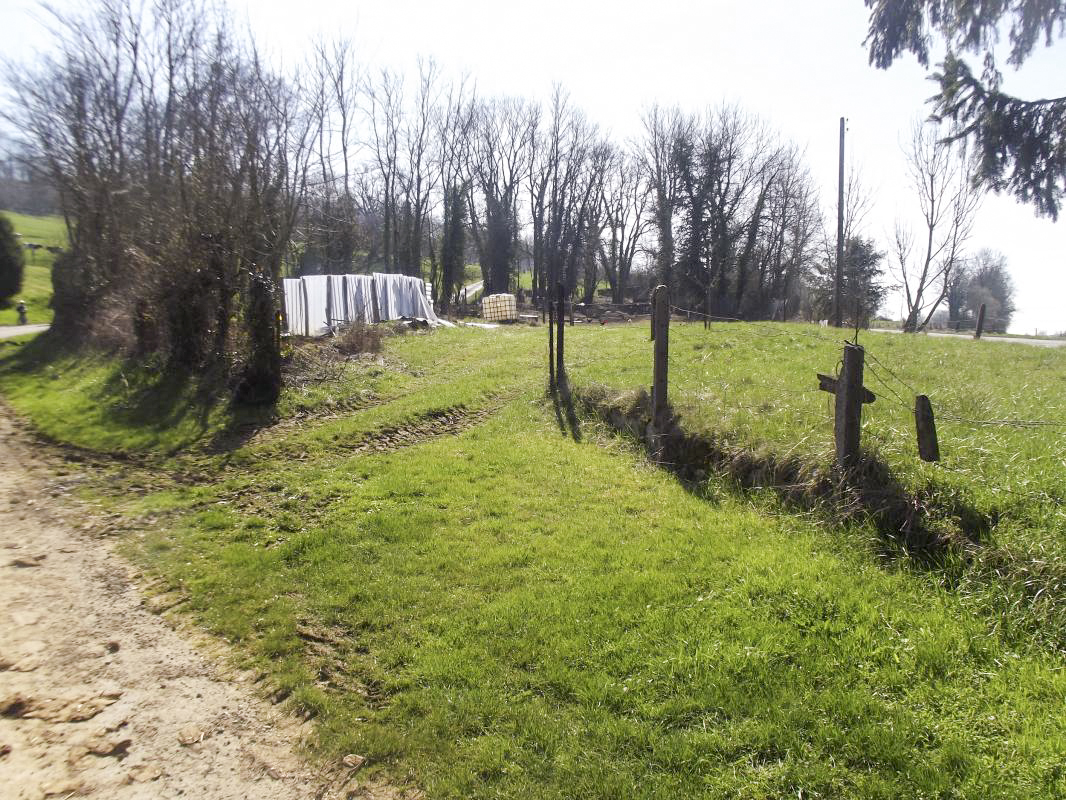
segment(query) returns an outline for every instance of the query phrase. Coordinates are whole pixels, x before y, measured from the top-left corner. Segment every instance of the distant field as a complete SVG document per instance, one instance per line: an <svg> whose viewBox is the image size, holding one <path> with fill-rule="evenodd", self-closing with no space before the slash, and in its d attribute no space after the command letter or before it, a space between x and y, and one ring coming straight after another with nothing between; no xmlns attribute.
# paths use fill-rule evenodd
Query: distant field
<svg viewBox="0 0 1066 800"><path fill-rule="evenodd" d="M495 330L457 329L389 338L382 358L338 359L327 341L301 346L288 355L289 383L278 409L280 423L256 433L190 407L194 386L144 393L152 378L109 358L51 358L43 347L0 348L0 389L11 404L51 436L90 447L132 450L149 459L94 463L82 496L125 518L132 532L122 544L183 613L232 644L242 664L265 676L263 689L316 721L316 753L333 760L350 751L368 756L367 770L445 798L1059 797L1066 791L1063 656L980 596L927 571L882 559L870 527L836 528L814 515L792 514L712 479L687 487L591 419L576 419L576 435L544 392L545 329L506 326ZM760 447L792 447L827 456L826 395L811 392L814 371L833 371L841 334L807 326L674 326L676 396L687 420ZM1054 354L1014 346L868 335L869 350L907 381L938 381L934 404L976 395L974 413L1034 413L1029 403L1048 402L1047 417L1061 410L1062 364ZM567 328L574 379L643 387L651 380L647 325ZM1011 447L985 430L964 449L948 425L943 446L968 487L993 483L1008 467L977 476ZM903 470L914 447L894 440L902 419L881 393L867 418L866 439ZM1026 452L1038 459L1053 447L1041 432Z"/></svg>
<svg viewBox="0 0 1066 800"><path fill-rule="evenodd" d="M52 292L51 271L54 255L43 249L33 251L25 250L26 264L22 293L18 296L27 303L28 319L30 323L51 323L53 316L52 309L48 307ZM63 247L66 243L66 233L63 219L57 216L39 217L4 211L0 212L12 221L15 231L22 235L20 242ZM9 325L18 323L17 311L13 308L0 309L0 325Z"/></svg>

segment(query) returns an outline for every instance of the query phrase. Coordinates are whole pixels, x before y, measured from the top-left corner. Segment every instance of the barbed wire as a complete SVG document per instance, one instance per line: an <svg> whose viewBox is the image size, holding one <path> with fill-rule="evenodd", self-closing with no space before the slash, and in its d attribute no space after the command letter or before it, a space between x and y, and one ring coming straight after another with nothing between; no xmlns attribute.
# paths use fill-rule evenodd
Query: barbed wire
<svg viewBox="0 0 1066 800"><path fill-rule="evenodd" d="M949 409L939 411L936 415L937 419L978 427L1049 428L1066 428L1066 421L1039 419L1001 418L980 419L966 416ZM758 335L773 337L785 337L802 336L824 342L832 342L832 336L793 330L775 330L770 328L770 323L744 320L740 318L721 315L713 315L692 309L671 305L671 311L711 321L745 323ZM915 413L913 403L908 403L896 389L875 369L874 364L913 396L922 394L868 348L863 348L872 363L867 363L866 368L893 398L882 395L911 414ZM798 395L820 391L816 388L806 389L789 389L768 386L748 379L750 383L771 392Z"/></svg>
<svg viewBox="0 0 1066 800"><path fill-rule="evenodd" d="M896 390L882 378L874 368L872 364L867 364L867 371L883 386L894 396L896 403L912 414L914 411L913 406L908 404ZM893 399L881 395L887 400Z"/></svg>
<svg viewBox="0 0 1066 800"><path fill-rule="evenodd" d="M742 322L751 327L767 331L764 335L770 336L789 337L796 335L815 339L822 342L832 341L833 337L810 333L804 331L792 330L787 331L770 329L770 323L763 321L751 321L734 317L711 315L701 312L676 306L670 306L671 310L676 312L694 316L710 321L729 322Z"/></svg>

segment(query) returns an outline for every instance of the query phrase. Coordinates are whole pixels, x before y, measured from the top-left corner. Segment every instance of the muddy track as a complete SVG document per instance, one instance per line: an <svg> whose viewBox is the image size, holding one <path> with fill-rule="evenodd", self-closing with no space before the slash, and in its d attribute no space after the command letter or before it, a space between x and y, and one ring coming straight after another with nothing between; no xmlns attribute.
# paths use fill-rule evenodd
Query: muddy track
<svg viewBox="0 0 1066 800"><path fill-rule="evenodd" d="M176 629L159 613L166 605L145 601L136 583L143 579L97 535L102 522L68 494L71 487L84 480L85 464L60 464L18 432L11 418L0 408L0 514L4 520L0 544L0 781L3 796L27 800L46 797L135 798L391 798L418 797L366 779L357 753L338 764L313 767L298 754L312 727L262 698L249 677L225 668L229 655L219 642Z"/></svg>
<svg viewBox="0 0 1066 800"><path fill-rule="evenodd" d="M427 412L403 424L383 428L368 434L350 445L339 445L339 449L345 449L357 453L388 453L415 446L444 436L457 435L480 424L499 411L501 406L494 405L487 408L471 410L461 406Z"/></svg>

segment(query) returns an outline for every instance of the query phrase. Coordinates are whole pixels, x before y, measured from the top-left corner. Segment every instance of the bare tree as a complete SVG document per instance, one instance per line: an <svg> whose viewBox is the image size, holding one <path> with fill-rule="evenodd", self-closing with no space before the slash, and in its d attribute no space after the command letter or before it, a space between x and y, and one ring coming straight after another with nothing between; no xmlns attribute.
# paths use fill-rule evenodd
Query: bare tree
<svg viewBox="0 0 1066 800"><path fill-rule="evenodd" d="M425 227L432 194L441 175L433 162L439 157L435 149L438 140L433 134L434 121L437 115L441 94L439 67L432 61L420 61L418 67L419 81L412 108L405 116L402 135L403 161L399 175L399 184L402 195L398 225L398 240L397 257L400 268L405 274L421 277Z"/></svg>
<svg viewBox="0 0 1066 800"><path fill-rule="evenodd" d="M486 294L508 291L511 272L516 262L518 230L519 192L522 180L528 172L529 153L539 114L537 106L515 98L481 101L477 107L476 135L471 155L471 179L470 201L471 227L481 263Z"/></svg>
<svg viewBox="0 0 1066 800"><path fill-rule="evenodd" d="M653 221L647 211L651 195L645 164L632 154L612 148L601 190L605 228L599 242L598 254L612 292L612 302L624 303L633 264Z"/></svg>
<svg viewBox="0 0 1066 800"><path fill-rule="evenodd" d="M961 263L981 196L971 179L971 163L964 152L940 139L935 124L915 122L906 156L908 169L921 219L917 234L897 220L894 239L895 276L907 310L902 329L908 333L924 330L949 292L953 272Z"/></svg>
<svg viewBox="0 0 1066 800"><path fill-rule="evenodd" d="M13 112L27 156L46 166L69 230L70 248L54 269L56 326L163 357L172 369L242 368L241 392L246 399L271 400L280 386L280 363L273 332L276 303L273 286L280 273L307 178L307 157L314 124L303 105L295 78L284 78L268 67L251 41L233 35L224 16L208 13L196 0L162 0L145 9L131 0L106 0L87 16L55 18L56 55L42 59L37 68L20 68L7 76L17 100Z"/></svg>
<svg viewBox="0 0 1066 800"><path fill-rule="evenodd" d="M304 245L301 252L301 272L347 272L351 270L356 250L365 244L366 235L360 230L362 212L356 196L358 143L357 130L359 118L359 89L362 79L351 40L340 38L331 42L321 40L315 43L308 84L305 88L311 114L315 120L316 135L314 144L316 173L313 190L307 198L304 225Z"/></svg>
<svg viewBox="0 0 1066 800"><path fill-rule="evenodd" d="M645 114L643 120L645 133L643 149L646 171L653 195L653 211L658 240L656 255L656 268L658 279L668 286L673 285L673 268L675 255L674 230L674 216L680 190L680 183L676 168L675 152L679 136L683 134L686 122L678 108L664 109L656 104Z"/></svg>
<svg viewBox="0 0 1066 800"><path fill-rule="evenodd" d="M438 181L441 197L441 218L439 228L439 272L435 267L433 279L437 302L446 311L450 305L453 294L458 288L463 278L466 232L469 215L467 205L470 187L469 162L476 121L474 91L462 80L448 89L435 117ZM437 248L430 243L431 262L437 264Z"/></svg>
<svg viewBox="0 0 1066 800"><path fill-rule="evenodd" d="M376 180L381 182L375 194L380 203L382 259L386 270L395 270L398 265L399 238L400 152L404 110L403 106L404 90L402 77L386 68L367 76L364 81L364 102L368 128L367 141L372 157Z"/></svg>
<svg viewBox="0 0 1066 800"><path fill-rule="evenodd" d="M606 154L596 126L589 122L583 113L573 107L561 87L555 86L545 130L536 132L531 141L528 181L532 222L534 281L538 297L542 297L560 280L573 292L577 285L577 273L580 265L583 273L595 270L595 246L588 246L598 240L598 232L594 232L601 194L602 180Z"/></svg>

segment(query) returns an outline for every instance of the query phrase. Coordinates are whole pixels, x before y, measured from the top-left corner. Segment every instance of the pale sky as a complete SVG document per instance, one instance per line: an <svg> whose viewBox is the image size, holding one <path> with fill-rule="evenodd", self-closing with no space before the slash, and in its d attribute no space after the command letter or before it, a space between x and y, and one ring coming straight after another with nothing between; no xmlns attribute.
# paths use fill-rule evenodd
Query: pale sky
<svg viewBox="0 0 1066 800"><path fill-rule="evenodd" d="M839 116L848 117L848 163L858 167L874 201L864 232L887 250L895 219L912 213L914 203L906 186L902 143L915 116L929 114L923 101L936 89L909 54L885 72L870 68L863 45L868 15L862 0L725 0L586 1L416 0L235 0L230 4L238 20L248 20L261 45L287 63L300 63L313 36L351 36L364 65L412 70L418 57L433 57L448 75L469 74L483 94L509 94L546 99L554 82L563 83L578 106L620 140L639 135L641 111L656 102L696 112L727 100L761 116L785 138L805 148L809 165L822 188L827 215L835 214ZM988 196L982 206L970 248L990 247L1006 254L1017 289L1014 332L1066 331L1066 217L1054 224L1006 197ZM1066 94L1066 39L1049 48L1038 50L1019 73L1005 69L1005 90L1029 98ZM47 47L47 35L33 19L31 0L6 0L0 15L5 51L17 58ZM60 8L81 5L73 0L61 0ZM899 317L898 301L887 311Z"/></svg>

